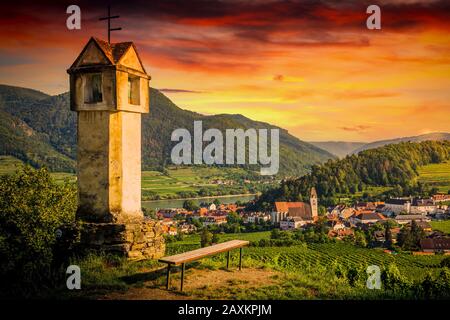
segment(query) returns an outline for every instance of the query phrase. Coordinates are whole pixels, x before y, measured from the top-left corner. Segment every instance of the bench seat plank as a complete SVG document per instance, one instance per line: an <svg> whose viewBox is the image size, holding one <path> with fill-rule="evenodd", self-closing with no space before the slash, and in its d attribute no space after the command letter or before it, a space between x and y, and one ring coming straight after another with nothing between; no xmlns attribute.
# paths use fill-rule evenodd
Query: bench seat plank
<svg viewBox="0 0 450 320"><path fill-rule="evenodd" d="M250 241L238 240L232 240L225 242L210 246L179 254L162 258L157 261L161 262L176 265L189 262L200 259L204 257L219 253L228 251L234 249L243 247L248 245Z"/></svg>

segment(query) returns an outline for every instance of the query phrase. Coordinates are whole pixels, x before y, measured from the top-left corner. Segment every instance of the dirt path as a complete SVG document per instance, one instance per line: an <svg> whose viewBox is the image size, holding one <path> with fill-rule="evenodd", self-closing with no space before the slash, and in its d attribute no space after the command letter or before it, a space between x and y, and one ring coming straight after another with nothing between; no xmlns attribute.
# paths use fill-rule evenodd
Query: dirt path
<svg viewBox="0 0 450 320"><path fill-rule="evenodd" d="M171 280L171 290L167 291L161 282L161 278L144 282L144 285L138 288L133 287L123 293L119 292L110 293L98 298L102 299L113 300L119 299L122 300L161 300L184 299L231 299L237 294L242 294L247 295L250 299L252 290L264 286L272 285L276 284L280 273L269 269L258 269L246 268L241 271L235 270L196 270L192 269L188 270L185 276L184 287L184 292L179 292L180 279L179 274L175 274Z"/></svg>

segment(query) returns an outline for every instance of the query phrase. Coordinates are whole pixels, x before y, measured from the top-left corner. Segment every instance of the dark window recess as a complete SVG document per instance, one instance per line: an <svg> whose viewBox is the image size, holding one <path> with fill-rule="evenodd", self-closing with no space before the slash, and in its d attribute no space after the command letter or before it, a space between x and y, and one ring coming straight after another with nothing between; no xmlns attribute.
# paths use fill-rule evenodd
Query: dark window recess
<svg viewBox="0 0 450 320"><path fill-rule="evenodd" d="M102 76L99 72L95 74L87 74L86 76L85 89L85 93L84 97L85 103L96 103L101 102L103 101L102 96Z"/></svg>
<svg viewBox="0 0 450 320"><path fill-rule="evenodd" d="M140 78L135 76L128 75L128 100L129 104L138 105L140 105Z"/></svg>

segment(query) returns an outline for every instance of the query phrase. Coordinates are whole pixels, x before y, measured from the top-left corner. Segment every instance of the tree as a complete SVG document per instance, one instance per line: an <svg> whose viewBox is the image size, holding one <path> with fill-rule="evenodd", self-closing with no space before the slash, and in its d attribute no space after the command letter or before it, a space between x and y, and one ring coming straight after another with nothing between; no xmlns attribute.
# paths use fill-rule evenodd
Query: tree
<svg viewBox="0 0 450 320"><path fill-rule="evenodd" d="M212 242L214 244L220 243L219 242L219 237L217 233L214 233L212 237L211 243Z"/></svg>
<svg viewBox="0 0 450 320"><path fill-rule="evenodd" d="M327 210L325 206L321 206L321 204L318 208L318 212L319 216L324 216L326 214Z"/></svg>
<svg viewBox="0 0 450 320"><path fill-rule="evenodd" d="M409 227L408 226L404 226L400 231L397 237L397 242L398 246L402 248L404 250L410 250L410 249L412 246L413 242L411 232Z"/></svg>
<svg viewBox="0 0 450 320"><path fill-rule="evenodd" d="M149 217L151 219L156 220L157 218L156 213L154 209L148 208L143 207L142 209L144 216Z"/></svg>
<svg viewBox="0 0 450 320"><path fill-rule="evenodd" d="M431 188L429 195L432 196L438 193L439 193L439 189L436 187L432 187L434 188Z"/></svg>
<svg viewBox="0 0 450 320"><path fill-rule="evenodd" d="M230 224L240 224L242 222L242 218L237 213L233 212L232 212L228 214L227 219L227 223Z"/></svg>
<svg viewBox="0 0 450 320"><path fill-rule="evenodd" d="M419 249L420 247L420 240L424 238L425 236L425 234L423 230L417 223L414 219L411 224L411 233L413 245L413 249Z"/></svg>
<svg viewBox="0 0 450 320"><path fill-rule="evenodd" d="M442 261L441 259L440 267L445 268L449 268L450 270L450 256L447 256L449 257L445 257Z"/></svg>
<svg viewBox="0 0 450 320"><path fill-rule="evenodd" d="M5 277L5 281L12 279L16 282L41 280L47 276L51 277L50 273L52 267L58 267L58 264L65 262L78 240L79 230L75 218L77 203L76 190L73 185L67 183L60 185L53 180L46 169L35 170L29 167L25 167L13 174L0 177L0 277ZM34 283L37 289L41 283Z"/></svg>
<svg viewBox="0 0 450 320"><path fill-rule="evenodd" d="M355 245L356 245L360 247L367 247L367 240L364 233L360 231L356 231L355 234L355 239L354 237Z"/></svg>
<svg viewBox="0 0 450 320"><path fill-rule="evenodd" d="M406 278L402 276L398 268L395 264L391 263L381 274L381 278L383 285L386 290L390 290L396 292L403 291L408 288L410 284Z"/></svg>
<svg viewBox="0 0 450 320"><path fill-rule="evenodd" d="M390 248L392 247L392 235L391 228L389 223L386 223L385 226L385 244L384 242L385 247Z"/></svg>
<svg viewBox="0 0 450 320"><path fill-rule="evenodd" d="M185 200L183 204L183 208L189 211L194 211L200 208L199 207L199 206L195 204L196 203L192 200Z"/></svg>
<svg viewBox="0 0 450 320"><path fill-rule="evenodd" d="M212 245L213 235L208 229L204 228L201 233L200 236L201 243L201 247L206 247Z"/></svg>
<svg viewBox="0 0 450 320"><path fill-rule="evenodd" d="M279 229L277 228L273 228L275 229L272 229L270 237L270 239L280 239L281 233Z"/></svg>

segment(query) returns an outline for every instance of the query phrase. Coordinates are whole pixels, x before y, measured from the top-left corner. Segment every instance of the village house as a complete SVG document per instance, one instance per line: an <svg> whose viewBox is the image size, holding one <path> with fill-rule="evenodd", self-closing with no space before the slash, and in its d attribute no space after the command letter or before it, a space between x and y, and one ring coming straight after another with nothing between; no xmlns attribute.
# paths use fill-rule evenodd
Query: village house
<svg viewBox="0 0 450 320"><path fill-rule="evenodd" d="M264 222L269 221L271 217L270 214L265 213L261 212L252 212L244 215L243 218L244 223L248 224L252 224Z"/></svg>
<svg viewBox="0 0 450 320"><path fill-rule="evenodd" d="M381 214L377 212L373 211L357 211L349 220L354 224L371 224L384 221L388 219Z"/></svg>
<svg viewBox="0 0 450 320"><path fill-rule="evenodd" d="M173 225L177 223L172 219L170 218L163 218L161 222L162 225Z"/></svg>
<svg viewBox="0 0 450 320"><path fill-rule="evenodd" d="M198 230L197 229L195 225L184 222L184 223L179 224L178 227L180 233L189 234L194 233Z"/></svg>
<svg viewBox="0 0 450 320"><path fill-rule="evenodd" d="M421 248L423 252L445 253L450 253L450 238L448 237L439 237L435 238L429 238L421 239L420 242Z"/></svg>
<svg viewBox="0 0 450 320"><path fill-rule="evenodd" d="M450 217L450 207L442 205L440 205L435 209L433 213L428 214L428 216L432 217L435 220L442 220L449 219Z"/></svg>
<svg viewBox="0 0 450 320"><path fill-rule="evenodd" d="M433 231L432 228L431 224L429 222L425 221L418 221L416 222L419 227L424 231L430 233Z"/></svg>
<svg viewBox="0 0 450 320"><path fill-rule="evenodd" d="M350 228L344 228L340 229L334 230L329 230L328 235L328 237L333 238L337 238L335 239L341 240L346 237L350 236L354 236L354 231Z"/></svg>
<svg viewBox="0 0 450 320"><path fill-rule="evenodd" d="M376 243L383 243L386 241L385 236L385 230L376 230L373 235ZM394 245L397 241L398 236L400 232L401 228L397 227L390 229L392 238L392 242Z"/></svg>
<svg viewBox="0 0 450 320"><path fill-rule="evenodd" d="M205 226L212 225L218 225L222 224L227 223L227 217L225 216L208 216L203 223Z"/></svg>
<svg viewBox="0 0 450 320"><path fill-rule="evenodd" d="M162 227L161 228L163 233L166 234L174 236L178 234L177 229L175 226L171 225L164 224L160 226Z"/></svg>
<svg viewBox="0 0 450 320"><path fill-rule="evenodd" d="M425 221L428 222L432 220L429 217L421 215L397 215L394 220L399 224L401 224L401 225L410 223L414 220L417 222L421 221Z"/></svg>
<svg viewBox="0 0 450 320"><path fill-rule="evenodd" d="M355 204L354 208L359 211L364 210L375 210L378 206L383 205L384 205L384 202L359 202Z"/></svg>
<svg viewBox="0 0 450 320"><path fill-rule="evenodd" d="M401 212L410 213L411 205L411 198L393 198L385 201L385 207L384 211L389 211L395 214L400 214Z"/></svg>
<svg viewBox="0 0 450 320"><path fill-rule="evenodd" d="M374 230L373 236L375 240L375 242L382 243L384 243L386 241L385 238L385 231L381 230L376 230L375 232Z"/></svg>
<svg viewBox="0 0 450 320"><path fill-rule="evenodd" d="M413 214L420 214L424 215L432 213L436 210L437 206L432 198L426 199L421 199L415 198L411 206L410 213Z"/></svg>
<svg viewBox="0 0 450 320"><path fill-rule="evenodd" d="M337 214L333 211L332 213L327 213L326 215L326 219L329 221L338 221L339 219L339 215Z"/></svg>
<svg viewBox="0 0 450 320"><path fill-rule="evenodd" d="M340 215L340 214L346 207L346 205L344 204L340 204L333 207L329 207L328 210L327 210L330 215Z"/></svg>
<svg viewBox="0 0 450 320"><path fill-rule="evenodd" d="M345 229L347 228L345 224L343 222L337 221L332 221L331 225L331 229L335 231L338 230Z"/></svg>
<svg viewBox="0 0 450 320"><path fill-rule="evenodd" d="M195 215L201 217L208 215L209 212L207 208L202 207L200 208L199 209L195 211Z"/></svg>
<svg viewBox="0 0 450 320"><path fill-rule="evenodd" d="M436 204L438 202L450 201L450 194L440 193L436 193L438 194L433 195L432 198Z"/></svg>
<svg viewBox="0 0 450 320"><path fill-rule="evenodd" d="M346 220L348 219L356 213L356 209L347 207L349 208L344 208L340 213L340 218Z"/></svg>
<svg viewBox="0 0 450 320"><path fill-rule="evenodd" d="M158 210L157 215L157 216L159 219L168 218L172 219L173 218L177 215L186 215L190 213L186 210L182 208L168 208L166 209L162 209Z"/></svg>
<svg viewBox="0 0 450 320"><path fill-rule="evenodd" d="M304 221L302 217L297 216L291 217L289 216L284 219L280 221L280 229L283 230L291 230L299 228L309 223L310 222Z"/></svg>

